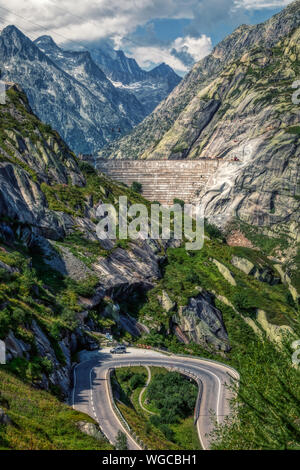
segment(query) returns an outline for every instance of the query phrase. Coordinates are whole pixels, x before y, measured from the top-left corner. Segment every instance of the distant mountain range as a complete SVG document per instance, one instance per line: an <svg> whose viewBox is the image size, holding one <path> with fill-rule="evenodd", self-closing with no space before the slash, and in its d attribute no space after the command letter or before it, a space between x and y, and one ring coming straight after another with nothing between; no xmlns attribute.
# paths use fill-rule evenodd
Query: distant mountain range
<svg viewBox="0 0 300 470"><path fill-rule="evenodd" d="M20 84L27 94L31 107L37 116L57 130L76 153L94 153L108 143L127 133L136 125L179 83L180 79L169 67L163 64L150 72L143 71L133 59L129 59L120 51L112 51L121 60L111 60L111 67L115 70L120 69L127 63L127 75L123 82L119 80L117 84L113 84L114 71L110 72L107 59L105 69L101 66L101 50L85 51L66 51L57 46L50 36L42 36L33 42L14 26L7 26L0 35L0 67L2 79ZM107 57L107 53L103 53L103 57ZM135 63L135 68L129 65Z"/></svg>
<svg viewBox="0 0 300 470"><path fill-rule="evenodd" d="M127 90L135 95L138 100L142 103L146 110L147 114L151 113L155 108L179 83L181 79L173 70L173 69L164 63L161 64L150 71L143 70L137 63L135 59L127 57L122 50L116 51L107 44L104 48L91 48L90 52L93 59L117 88L121 88Z"/></svg>

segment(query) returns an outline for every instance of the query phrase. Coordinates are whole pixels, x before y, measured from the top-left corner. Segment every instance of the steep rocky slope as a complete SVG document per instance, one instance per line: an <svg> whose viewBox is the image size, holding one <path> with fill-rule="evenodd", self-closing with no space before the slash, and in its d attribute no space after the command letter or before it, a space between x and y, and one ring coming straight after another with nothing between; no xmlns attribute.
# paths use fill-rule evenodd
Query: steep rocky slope
<svg viewBox="0 0 300 470"><path fill-rule="evenodd" d="M58 402L48 392L66 400L72 384L72 370L80 350L97 348L109 330L117 341L149 344L155 347L165 347L174 352L200 355L228 362L238 369L242 375L241 389L247 403L255 400L255 409L268 410L276 436L284 430L283 446L293 447L298 436L292 421L296 415L297 372L291 361L291 339L299 338L299 295L283 264L268 255L267 242L260 250L228 245L219 230L207 224L204 249L189 253L178 241L146 240L113 240L99 242L96 235L96 209L103 201L117 205L119 195L127 195L129 205L136 202L149 206L149 202L126 186L114 183L77 158L52 128L42 123L32 112L25 94L19 86L7 83L6 104L0 106L0 339L6 342L7 364L0 369L0 446L6 448L83 448L104 449L109 447L94 423ZM241 447L240 441L250 448L261 445L253 442L253 432L261 431L262 425L253 410L226 448ZM273 414L284 393L286 397L285 404L287 419ZM262 445L268 444L269 429L264 420L265 434ZM91 437L80 435L78 428L88 431ZM253 394L252 383L260 390ZM43 425L36 426L42 415ZM280 381L285 376L284 391ZM245 413L249 407L238 407ZM288 345L283 349L287 337Z"/></svg>
<svg viewBox="0 0 300 470"><path fill-rule="evenodd" d="M90 153L121 134L126 132L143 119L145 115L143 107L132 94L116 89L92 60L88 52L84 53L65 53L64 61L59 59L61 53L56 46L50 41L52 48L49 54L50 58L29 39L14 26L8 26L0 34L0 67L2 79L19 83L27 93L31 106L40 119L56 128L75 152Z"/></svg>
<svg viewBox="0 0 300 470"><path fill-rule="evenodd" d="M93 341L84 330L97 329L90 312L99 309L103 312L109 311L110 302L103 300L106 295L120 300L130 292L148 290L160 274L160 260L163 247L159 243L110 241L100 245L96 235L96 209L101 202L115 202L120 194L127 195L130 202L143 201L139 195L96 174L92 168L78 161L56 132L39 121L32 113L25 95L17 85L8 85L6 104L0 106L0 225L2 246L0 254L2 282L7 285L1 293L0 336L6 340L8 361L22 356L26 361L35 359L37 353L42 358L46 356L52 365L49 371L37 361L37 374L32 378L45 388L58 387L64 395L68 394L70 383L71 357L78 347L89 346ZM134 334L139 334L140 327L132 317L119 315L117 321Z"/></svg>
<svg viewBox="0 0 300 470"><path fill-rule="evenodd" d="M293 90L292 85L300 73L300 28L297 28L292 34L267 52L260 48L243 55L239 60L232 63L209 85L194 98L171 129L163 138L150 157L160 158L164 156L182 158L216 158L224 162L209 181L199 198L205 208L206 215L216 222L219 214L224 224L226 217L237 216L247 223L266 226L299 221L299 128L299 106L292 101Z"/></svg>
<svg viewBox="0 0 300 470"><path fill-rule="evenodd" d="M129 135L101 152L99 156L109 158L169 159L218 159L219 168L206 184L205 188L195 198L195 202L203 204L206 217L214 224L223 226L234 221L240 230L242 225L247 232L252 224L261 227L260 233L274 236L286 242L285 250L275 250L271 253L282 260L296 257L299 240L299 103L292 99L300 72L300 2L296 1L265 23L255 26L242 26L218 45L211 55L199 62L177 88L159 108Z"/></svg>
<svg viewBox="0 0 300 470"><path fill-rule="evenodd" d="M200 92L207 86L232 62L239 59L253 48L258 47L262 50L268 50L274 47L280 39L289 36L295 28L299 27L300 15L300 1L296 0L281 12L264 23L252 26L243 25L238 28L215 47L212 53L197 63L179 85L157 109L127 136L116 143L104 149L101 153L101 157L120 158L155 158L154 152L160 141L173 126L176 120L184 119L185 109ZM167 152L159 158L170 158L172 153ZM187 121L185 126L190 127L191 122ZM174 158L180 158L179 154Z"/></svg>

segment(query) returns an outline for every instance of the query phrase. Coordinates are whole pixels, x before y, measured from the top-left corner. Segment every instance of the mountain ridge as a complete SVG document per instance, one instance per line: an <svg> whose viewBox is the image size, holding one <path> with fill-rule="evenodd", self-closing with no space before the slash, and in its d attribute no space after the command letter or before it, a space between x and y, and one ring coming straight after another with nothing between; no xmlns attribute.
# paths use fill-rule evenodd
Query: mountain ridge
<svg viewBox="0 0 300 470"><path fill-rule="evenodd" d="M134 58L127 57L122 50L114 50L107 44L106 49L102 48L90 48L91 55L96 62L115 86L129 91L134 94L139 101L143 104L148 114L153 111L158 104L180 83L181 79L174 71L173 69L165 64L161 64L148 71L144 70L139 66Z"/></svg>
<svg viewBox="0 0 300 470"><path fill-rule="evenodd" d="M116 87L94 61L89 51L65 51L58 46L48 34L32 41L15 26L11 24L2 30L0 36L0 64L1 76L3 80L19 83L26 92L33 110L41 119L56 128L73 150L79 153L91 154L100 147L126 133L143 119L149 111L130 90L123 87ZM152 83L159 83L154 93L159 100L165 97L169 90L169 86L161 86L160 78L151 78Z"/></svg>
<svg viewBox="0 0 300 470"><path fill-rule="evenodd" d="M114 103L107 97L101 101L94 95L92 91L61 68L47 56L28 38L17 28L13 26L9 26L2 30L0 38L0 66L2 79L19 83L26 92L34 112L45 122L49 123L60 132L73 149L79 152L88 153L100 145L104 144L107 140L115 137L111 131L111 127L120 127L124 133L137 123L136 115L133 122L126 116L126 98L116 90L99 68L100 79L98 84L103 90L108 89L110 95L114 97ZM143 116L143 110L135 98L130 95L129 106L133 115L140 109L140 120ZM122 114L119 108L122 104L124 109Z"/></svg>
<svg viewBox="0 0 300 470"><path fill-rule="evenodd" d="M99 154L101 158L152 158L151 154L164 135L169 131L180 114L197 93L215 79L224 67L231 61L240 56L250 48L255 46L260 40L263 47L272 48L281 38L290 33L295 27L299 26L300 18L300 1L296 0L279 13L275 15L265 22L257 25L241 25L231 34L225 38L217 45L210 54L194 65L175 90L141 123L130 134L113 144L103 148Z"/></svg>

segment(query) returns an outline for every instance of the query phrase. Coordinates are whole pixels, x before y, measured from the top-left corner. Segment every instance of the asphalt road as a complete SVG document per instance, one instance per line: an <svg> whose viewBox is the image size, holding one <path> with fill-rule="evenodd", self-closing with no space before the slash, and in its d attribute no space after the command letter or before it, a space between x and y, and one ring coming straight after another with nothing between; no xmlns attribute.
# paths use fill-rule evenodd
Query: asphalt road
<svg viewBox="0 0 300 470"><path fill-rule="evenodd" d="M227 387L230 383L232 378L239 380L239 373L223 364L203 359L184 357L174 355L170 356L155 351L129 348L126 354L118 355L111 355L108 347L96 353L87 353L83 361L74 368L74 387L72 397L72 404L74 408L91 416L98 422L103 432L111 443L114 444L119 430L127 434L129 450L141 450L138 445L129 434L125 426L119 419L110 402L108 390L108 369L128 365L150 365L172 368L194 375L198 378L201 391L201 400L199 400L199 417L197 421L197 429L202 448L206 450L210 448L210 439L208 435L213 429L214 425L211 413L212 411L219 424L230 414L229 400L233 394Z"/></svg>

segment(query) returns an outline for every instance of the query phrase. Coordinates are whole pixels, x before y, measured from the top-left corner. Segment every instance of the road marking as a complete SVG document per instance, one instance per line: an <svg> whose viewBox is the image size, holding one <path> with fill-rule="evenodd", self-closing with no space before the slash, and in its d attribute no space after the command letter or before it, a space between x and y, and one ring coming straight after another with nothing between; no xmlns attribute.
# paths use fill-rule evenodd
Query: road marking
<svg viewBox="0 0 300 470"><path fill-rule="evenodd" d="M216 407L217 423L220 424L220 405L222 385L220 378L213 372L205 366L212 365L220 372L238 380L240 377L237 371L225 364L220 363L216 361L206 360L202 358L189 358L171 355L166 362L172 362L173 358L172 368L180 369L180 367L188 367L189 365L183 362L183 364L178 363L178 361L184 361L184 358L195 363L190 365L191 366L216 378L218 386L218 391ZM122 429L130 439L133 442L141 449L132 437L124 427L112 406L108 389L108 381L106 378L106 392L108 396L110 408ZM114 445L105 433L97 417L94 405L93 390L92 377L91 379L92 372L95 367L92 367L90 371L90 390L91 402L93 410L100 428L111 444ZM159 353L152 358L153 363L151 365L151 355L149 358L149 365L170 368L171 365L157 364L157 361L163 361L167 357ZM75 409L76 378L76 370L78 366L84 363L93 361L90 359L77 364L74 368L73 406ZM206 450L201 434L199 416L197 420L197 427L199 439L203 449ZM114 368L129 366L124 362L120 361L119 363L109 367ZM144 366L149 366L141 363L139 358L133 360L133 364L129 361L129 365L135 365L135 362L139 363ZM187 372L193 376L194 376L194 372L183 369L183 371ZM148 351L143 351L139 350L138 353L147 354ZM200 407L202 402L199 402L199 409ZM114 359L110 361L114 364ZM143 361L147 358L143 357ZM107 369L106 375L107 377L108 370ZM202 383L204 382L200 379Z"/></svg>

